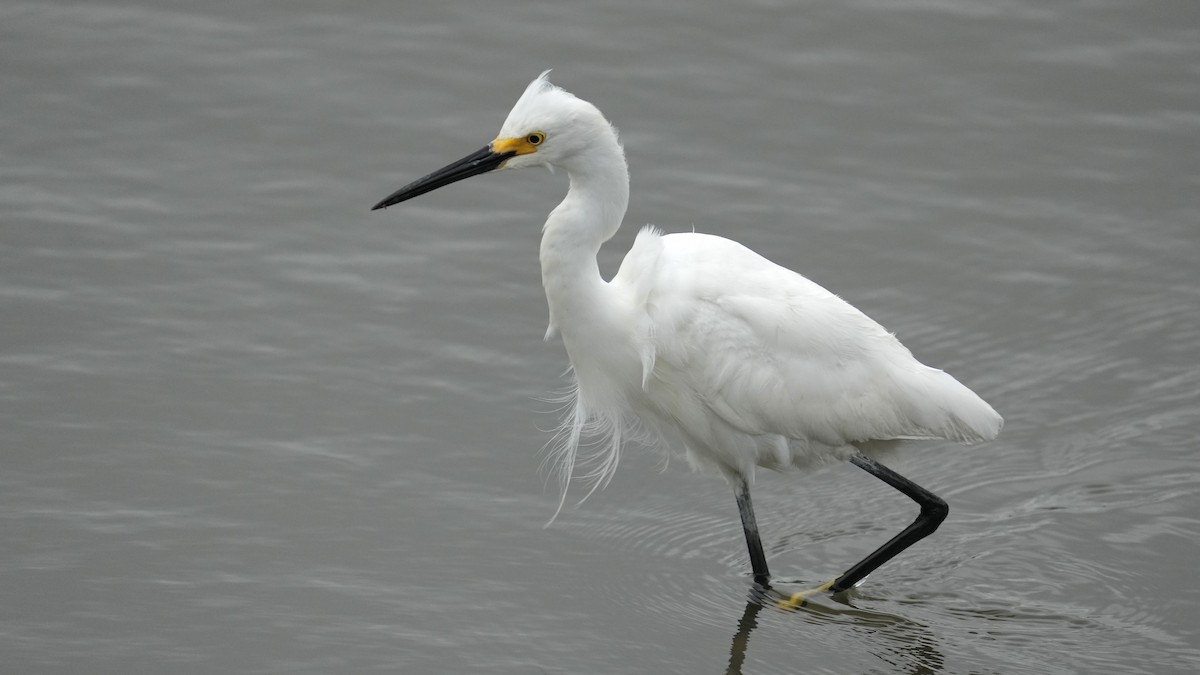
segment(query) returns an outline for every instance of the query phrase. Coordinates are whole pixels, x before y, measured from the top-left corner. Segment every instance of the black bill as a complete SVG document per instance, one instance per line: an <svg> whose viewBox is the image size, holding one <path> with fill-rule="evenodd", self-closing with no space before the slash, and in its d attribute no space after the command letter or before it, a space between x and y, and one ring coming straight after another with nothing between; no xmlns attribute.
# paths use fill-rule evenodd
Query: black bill
<svg viewBox="0 0 1200 675"><path fill-rule="evenodd" d="M375 210L388 207L466 178L487 172L495 169L508 159L515 156L515 152L494 153L489 145L449 165L427 175L401 188L371 208Z"/></svg>

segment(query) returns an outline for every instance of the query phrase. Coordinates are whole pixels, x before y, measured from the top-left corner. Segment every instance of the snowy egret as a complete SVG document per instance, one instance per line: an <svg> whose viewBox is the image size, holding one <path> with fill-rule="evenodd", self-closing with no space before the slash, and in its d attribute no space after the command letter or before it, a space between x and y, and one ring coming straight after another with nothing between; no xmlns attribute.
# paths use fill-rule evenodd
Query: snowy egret
<svg viewBox="0 0 1200 675"><path fill-rule="evenodd" d="M555 457L563 484L559 510L576 467L586 467L592 490L608 482L617 466L623 443L632 439L680 446L693 466L717 469L734 488L755 581L766 586L770 577L749 493L757 468L804 469L846 459L906 495L921 507L912 525L819 590L843 591L939 526L949 509L943 500L879 463L875 457L903 441L941 438L966 444L995 438L1003 419L980 397L945 372L921 364L890 332L826 289L726 238L695 233L665 234L650 226L642 229L611 282L601 278L596 259L600 246L617 232L628 206L628 167L616 131L597 108L547 81L548 70L529 84L509 114L497 137L483 148L394 192L372 208L385 208L468 177L495 170L541 166L564 169L570 181L567 195L545 221L540 250L542 280L549 308L548 339L561 334L573 370L573 402L559 430ZM580 445L583 436L599 437L603 442Z"/></svg>

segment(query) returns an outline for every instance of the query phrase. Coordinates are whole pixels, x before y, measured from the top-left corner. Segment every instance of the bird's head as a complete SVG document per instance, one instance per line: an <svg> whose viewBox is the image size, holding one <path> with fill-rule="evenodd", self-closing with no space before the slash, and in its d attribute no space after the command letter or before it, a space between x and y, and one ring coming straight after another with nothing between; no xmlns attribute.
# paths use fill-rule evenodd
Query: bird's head
<svg viewBox="0 0 1200 675"><path fill-rule="evenodd" d="M606 139L615 140L615 131L595 106L550 83L547 78L550 71L546 71L529 84L509 114L496 138L483 148L401 188L374 206L373 210L393 205L469 177L500 169L524 168L530 166L563 167L570 171L577 161L587 158L592 147Z"/></svg>

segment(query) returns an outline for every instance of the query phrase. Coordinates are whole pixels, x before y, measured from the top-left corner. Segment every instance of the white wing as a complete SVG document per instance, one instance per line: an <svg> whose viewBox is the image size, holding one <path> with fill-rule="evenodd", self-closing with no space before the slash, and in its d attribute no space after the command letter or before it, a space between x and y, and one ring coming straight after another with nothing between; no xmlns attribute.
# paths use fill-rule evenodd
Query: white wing
<svg viewBox="0 0 1200 675"><path fill-rule="evenodd" d="M857 309L811 281L725 238L691 233L661 236L650 228L642 232L613 283L624 285L649 318L653 355L642 359L657 377L746 435L779 435L791 440L837 447L870 441L910 438L942 438L967 443L994 438L1003 420L986 402L945 372L924 366L891 334Z"/></svg>

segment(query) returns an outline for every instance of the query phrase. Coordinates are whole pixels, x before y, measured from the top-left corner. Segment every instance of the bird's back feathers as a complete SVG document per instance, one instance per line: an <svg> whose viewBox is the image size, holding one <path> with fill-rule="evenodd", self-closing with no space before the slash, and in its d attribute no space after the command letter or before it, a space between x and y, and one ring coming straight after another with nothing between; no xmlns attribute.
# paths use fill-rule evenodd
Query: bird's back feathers
<svg viewBox="0 0 1200 675"><path fill-rule="evenodd" d="M785 438L795 457L763 456L758 464L772 465L785 458L799 467L812 462L812 452L881 440L938 438L967 443L994 438L1003 421L986 402L945 372L922 365L889 331L822 287L726 238L692 233L664 235L649 229L642 231L613 282L643 314L649 331L643 334L643 387L653 391L661 415L693 418L680 408L698 406L736 431L753 437L778 436ZM695 452L723 454L720 448L689 448Z"/></svg>

